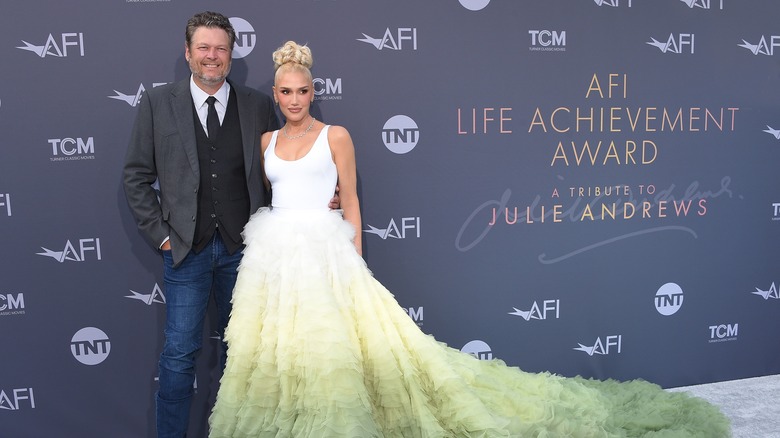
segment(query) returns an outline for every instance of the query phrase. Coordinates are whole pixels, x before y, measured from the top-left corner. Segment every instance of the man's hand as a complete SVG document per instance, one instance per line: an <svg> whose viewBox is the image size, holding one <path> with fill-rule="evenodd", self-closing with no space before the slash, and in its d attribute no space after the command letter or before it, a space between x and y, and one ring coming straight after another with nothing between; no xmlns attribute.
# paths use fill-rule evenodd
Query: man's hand
<svg viewBox="0 0 780 438"><path fill-rule="evenodd" d="M170 240L167 240L160 248L161 250L166 251L171 250Z"/></svg>
<svg viewBox="0 0 780 438"><path fill-rule="evenodd" d="M332 209L339 209L340 207L340 199L338 194L339 188L340 187L336 186L334 195L331 199L329 203L329 208Z"/></svg>

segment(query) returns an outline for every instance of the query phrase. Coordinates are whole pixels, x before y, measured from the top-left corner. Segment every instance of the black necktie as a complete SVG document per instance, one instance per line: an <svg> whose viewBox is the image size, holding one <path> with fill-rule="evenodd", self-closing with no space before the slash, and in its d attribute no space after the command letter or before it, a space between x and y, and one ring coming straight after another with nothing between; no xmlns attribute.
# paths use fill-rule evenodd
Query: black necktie
<svg viewBox="0 0 780 438"><path fill-rule="evenodd" d="M218 115L215 106L216 98L213 96L209 96L206 100L208 105L207 122L208 137L212 140L216 139L220 124Z"/></svg>

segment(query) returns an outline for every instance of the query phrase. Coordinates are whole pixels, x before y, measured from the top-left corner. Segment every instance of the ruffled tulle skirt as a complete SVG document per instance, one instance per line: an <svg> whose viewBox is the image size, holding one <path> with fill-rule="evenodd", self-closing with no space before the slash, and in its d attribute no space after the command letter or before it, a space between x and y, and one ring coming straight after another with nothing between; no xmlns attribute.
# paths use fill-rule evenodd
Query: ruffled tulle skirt
<svg viewBox="0 0 780 438"><path fill-rule="evenodd" d="M313 438L426 437L692 437L720 438L729 436L727 420L715 407L682 393L670 393L644 381L619 382L566 378L546 373L526 373L499 360L482 361L445 345L420 331L387 290L372 275L352 245L353 227L334 211L294 211L262 209L251 218L244 231L246 245L233 298L233 310L225 336L228 346L228 359L210 421L211 437L309 437Z"/></svg>

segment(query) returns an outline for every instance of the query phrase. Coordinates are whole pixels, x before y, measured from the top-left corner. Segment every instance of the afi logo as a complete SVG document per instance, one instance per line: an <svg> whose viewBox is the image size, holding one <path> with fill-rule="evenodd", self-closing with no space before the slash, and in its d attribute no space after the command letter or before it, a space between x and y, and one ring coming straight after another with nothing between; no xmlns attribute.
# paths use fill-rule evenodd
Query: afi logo
<svg viewBox="0 0 780 438"><path fill-rule="evenodd" d="M102 260L100 242L99 238L78 239L78 249L68 240L65 245L64 249L61 251L53 251L44 247L40 247L45 251L35 254L53 258L62 264L67 260L71 261L82 262L86 260L87 256L90 252L94 252L96 260Z"/></svg>
<svg viewBox="0 0 780 438"><path fill-rule="evenodd" d="M773 217L772 221L780 220L780 203L773 203L772 205L774 210ZM10 215L10 206L9 208L9 217ZM2 205L1 203L0 206Z"/></svg>
<svg viewBox="0 0 780 438"><path fill-rule="evenodd" d="M418 239L420 236L420 217L405 217L400 219L401 227L396 224L395 220L391 218L387 228L378 228L368 224L369 230L362 230L367 233L378 235L384 240L388 238L403 239L407 238L407 231L413 230Z"/></svg>
<svg viewBox="0 0 780 438"><path fill-rule="evenodd" d="M123 101L127 103L132 107L136 107L140 103L142 96L146 89L142 83L141 83L136 93L131 95L122 93L116 90L112 90L117 94L113 96L106 96L110 98ZM168 84L165 82L160 83L152 83L152 88Z"/></svg>
<svg viewBox="0 0 780 438"><path fill-rule="evenodd" d="M773 52L775 47L780 46L780 36L772 35L770 38L771 43L767 43L766 37L762 36L758 43L754 44L750 43L743 39L743 43L737 45L749 50L755 55L761 54L768 56L773 56Z"/></svg>
<svg viewBox="0 0 780 438"><path fill-rule="evenodd" d="M602 6L619 7L621 2L619 1L621 0L594 0L597 6ZM632 0L624 0L623 4L627 4L627 8L632 6Z"/></svg>
<svg viewBox="0 0 780 438"><path fill-rule="evenodd" d="M777 288L774 282L773 282L768 290L762 290L756 287L756 291L750 293L761 296L764 300L773 299L780 299Z"/></svg>
<svg viewBox="0 0 780 438"><path fill-rule="evenodd" d="M522 317L526 321L530 321L531 319L540 320L546 320L550 316L555 319L559 319L560 299L556 299L554 300L543 300L541 307L535 300L530 309L526 311L513 307L514 312L509 312L510 315L514 315Z"/></svg>
<svg viewBox="0 0 780 438"><path fill-rule="evenodd" d="M596 342L592 346L588 346L578 343L579 347L574 348L574 350L582 351L591 356L595 354L602 355L607 355L616 350L617 354L621 353L622 345L622 335L612 335L606 337L604 342L602 342L601 338L597 338Z"/></svg>
<svg viewBox="0 0 780 438"><path fill-rule="evenodd" d="M93 137L89 137L85 140L80 138L47 139L52 148L52 155L56 157L61 154L65 156L71 156L77 153L81 155L90 154L94 154L94 141Z"/></svg>
<svg viewBox="0 0 780 438"><path fill-rule="evenodd" d="M738 324L724 324L709 326L710 332L710 342L718 342L730 340L736 340L738 333Z"/></svg>
<svg viewBox="0 0 780 438"><path fill-rule="evenodd" d="M776 138L776 139L780 139L780 129L775 129L768 125L767 124L767 129L762 131L768 133Z"/></svg>
<svg viewBox="0 0 780 438"><path fill-rule="evenodd" d="M472 340L462 347L461 351L472 355L476 358L480 360L489 360L493 359L493 357L490 346L483 341L479 340Z"/></svg>
<svg viewBox="0 0 780 438"><path fill-rule="evenodd" d="M356 40L373 45L376 49L381 50L385 48L398 51L402 50L410 44L412 45L412 50L417 50L417 28L398 28L395 35L391 32L390 28L387 28L382 38L373 38L364 33L363 34L363 38Z"/></svg>
<svg viewBox="0 0 780 438"><path fill-rule="evenodd" d="M5 207L5 209L0 209L0 211L5 210L6 215L10 217L12 214L11 203L10 194L8 193L0 193L0 207Z"/></svg>
<svg viewBox="0 0 780 438"><path fill-rule="evenodd" d="M129 291L133 294L124 297L141 301L147 305L151 306L154 303L166 304L166 299L161 289L156 282L150 294L141 294L132 290Z"/></svg>
<svg viewBox="0 0 780 438"><path fill-rule="evenodd" d="M0 312L8 310L17 310L24 309L24 297L22 293L14 295L12 294L0 295Z"/></svg>
<svg viewBox="0 0 780 438"><path fill-rule="evenodd" d="M679 0L685 3L690 9L695 7L703 9L712 9L711 0ZM724 0L719 0L719 9L723 10L724 6Z"/></svg>
<svg viewBox="0 0 780 438"><path fill-rule="evenodd" d="M334 80L330 78L313 78L313 83L315 99L320 100L340 100L341 98L342 89L341 78L338 78Z"/></svg>
<svg viewBox="0 0 780 438"><path fill-rule="evenodd" d="M84 38L83 33L62 33L59 46L56 39L50 34L44 44L40 46L34 45L22 40L25 46L19 46L15 48L33 52L42 58L47 56L61 57L65 57L69 56L69 47L78 47L78 52L81 57L85 56L84 47Z"/></svg>
<svg viewBox="0 0 780 438"><path fill-rule="evenodd" d="M406 312L413 321L417 323L418 326L421 326L424 318L423 307L418 307L416 308L411 307L407 308L403 308L404 312Z"/></svg>
<svg viewBox="0 0 780 438"><path fill-rule="evenodd" d="M0 409L9 410L18 410L22 407L21 402L26 400L25 404L28 404L30 408L35 408L34 396L32 388L18 388L10 390L8 394L5 390L0 390Z"/></svg>
<svg viewBox="0 0 780 438"><path fill-rule="evenodd" d="M543 47L554 46L563 47L561 46L566 46L566 31L533 30L529 30L528 32L531 37L531 45L535 46L539 45Z"/></svg>
<svg viewBox="0 0 780 438"><path fill-rule="evenodd" d="M670 34L667 40L664 42L659 41L654 38L651 38L652 42L647 42L646 44L656 47L663 53L672 53L681 54L687 51L688 53L693 54L695 51L695 34L681 33L678 35Z"/></svg>

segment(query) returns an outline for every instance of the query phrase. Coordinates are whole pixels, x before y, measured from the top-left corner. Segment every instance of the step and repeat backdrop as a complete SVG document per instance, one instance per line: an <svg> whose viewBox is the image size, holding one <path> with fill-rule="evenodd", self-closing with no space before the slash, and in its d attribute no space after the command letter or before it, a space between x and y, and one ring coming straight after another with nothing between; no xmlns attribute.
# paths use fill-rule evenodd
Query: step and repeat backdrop
<svg viewBox="0 0 780 438"><path fill-rule="evenodd" d="M0 436L153 437L154 395L166 304L161 256L141 238L125 202L120 175L134 117L146 90L189 77L184 55L184 27L195 12L214 9L230 17L238 35L230 77L234 82L272 92L272 51L290 39L310 45L314 54L315 117L348 128L356 145L366 261L376 277L390 289L422 331L483 360L499 359L528 371L624 380L642 378L670 387L780 373L780 280L778 246L780 231L780 39L780 4L773 0L452 0L430 1L286 0L213 2L200 0L88 0L69 2L5 2L0 8L0 139ZM219 341L208 326L198 367L191 436L203 436L219 376L216 357Z"/></svg>

